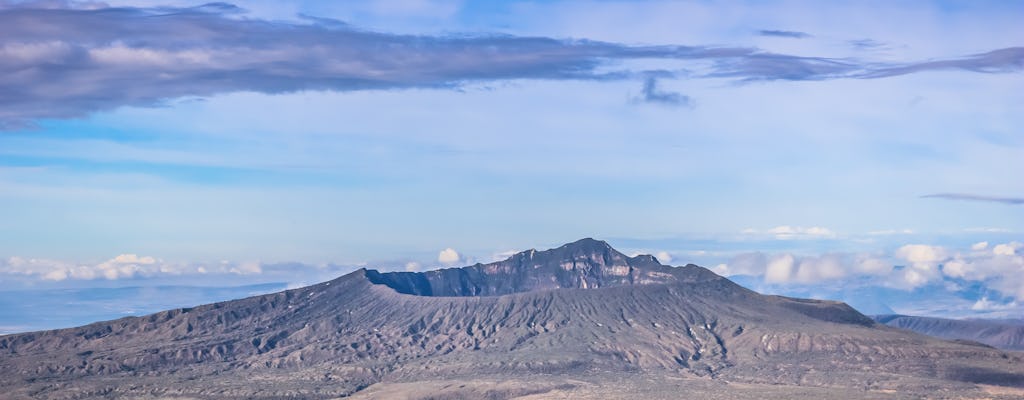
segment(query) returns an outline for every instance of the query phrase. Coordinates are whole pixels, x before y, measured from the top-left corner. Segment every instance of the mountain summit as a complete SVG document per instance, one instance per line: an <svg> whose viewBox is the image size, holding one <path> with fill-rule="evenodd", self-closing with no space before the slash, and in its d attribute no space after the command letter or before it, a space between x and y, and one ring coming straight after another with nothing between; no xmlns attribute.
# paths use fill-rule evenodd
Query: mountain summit
<svg viewBox="0 0 1024 400"><path fill-rule="evenodd" d="M425 296L492 296L551 289L578 288L585 289L615 286L723 279L703 268L693 265L675 269L661 264L651 255L626 256L603 241L587 238L545 251L529 250L518 253L505 260L493 263L424 272L400 272L382 273L372 270L367 272L367 276L372 282L386 285L401 293Z"/></svg>
<svg viewBox="0 0 1024 400"><path fill-rule="evenodd" d="M910 396L993 397L1024 392L1024 360L1019 353L1009 353L981 345L940 340L880 325L843 303L760 295L698 266L669 267L650 256L627 257L602 241L586 239L545 251L528 250L494 263L418 273L359 270L331 281L277 293L58 330L0 336L0 393L11 399L152 398L200 398L204 399L287 398L327 399L348 396L375 398L510 398L522 396L574 398L638 397L675 398L684 392L696 397L763 398L886 398L894 391ZM993 394L977 384L1005 386Z"/></svg>

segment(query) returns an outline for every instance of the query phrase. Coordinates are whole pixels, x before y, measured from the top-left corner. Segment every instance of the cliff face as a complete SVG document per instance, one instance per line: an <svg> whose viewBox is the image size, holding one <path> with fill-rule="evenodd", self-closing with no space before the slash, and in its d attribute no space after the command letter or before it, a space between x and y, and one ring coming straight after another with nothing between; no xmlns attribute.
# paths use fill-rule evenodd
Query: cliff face
<svg viewBox="0 0 1024 400"><path fill-rule="evenodd" d="M737 382L835 390L895 390L922 394L934 389L974 396L973 382L1024 386L1024 362L1019 355L984 347L948 342L881 326L842 303L758 295L698 266L668 267L649 256L627 257L599 241L585 240L547 251L526 251L501 262L416 274L360 270L328 282L283 292L67 329L0 336L0 386L6 398L92 398L138 396L218 398L331 398L383 387L444 379L462 383L495 380L522 383L501 393L473 393L499 398L538 392L537 375L558 390L598 390L598 398L653 390L657 398L679 393L682 378L716 385ZM797 391L782 396L820 398L822 393ZM426 384L408 386L420 396L431 395ZM450 396L475 397L469 392Z"/></svg>
<svg viewBox="0 0 1024 400"><path fill-rule="evenodd" d="M530 250L518 253L506 260L487 264L477 264L472 266L423 272L401 272L383 273L368 271L367 276L372 282L386 285L401 293L425 296L493 296L553 289L576 288L584 289L628 285L634 285L724 279L702 268L692 265L680 268L674 268L660 264L654 257L647 255L628 257L614 249L605 242L591 239L582 240L545 251Z"/></svg>

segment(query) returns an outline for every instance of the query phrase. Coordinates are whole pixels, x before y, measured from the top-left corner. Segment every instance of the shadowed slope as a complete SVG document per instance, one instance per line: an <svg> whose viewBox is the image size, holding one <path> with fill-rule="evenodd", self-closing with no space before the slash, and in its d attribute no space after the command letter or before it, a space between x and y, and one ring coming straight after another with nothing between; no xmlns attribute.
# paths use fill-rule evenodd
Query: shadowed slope
<svg viewBox="0 0 1024 400"><path fill-rule="evenodd" d="M958 320L938 318L900 315L881 315L873 317L876 321L894 327L906 329L919 333L951 340L957 339L974 341L1002 349L1024 351L1024 325L1001 322L997 320Z"/></svg>

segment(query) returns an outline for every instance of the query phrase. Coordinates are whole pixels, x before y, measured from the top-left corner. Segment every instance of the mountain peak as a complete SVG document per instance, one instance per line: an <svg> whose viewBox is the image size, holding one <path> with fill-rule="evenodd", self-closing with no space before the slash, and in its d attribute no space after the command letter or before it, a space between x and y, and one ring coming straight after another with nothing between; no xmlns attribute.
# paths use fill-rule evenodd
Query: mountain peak
<svg viewBox="0 0 1024 400"><path fill-rule="evenodd" d="M614 250L611 245L604 241L591 238L587 237L573 242L562 245L560 248L587 250L594 250L598 249L605 250Z"/></svg>
<svg viewBox="0 0 1024 400"><path fill-rule="evenodd" d="M674 268L660 264L655 257L648 255L629 257L616 250L606 242L589 237L556 248L540 251L533 249L517 253L507 259L487 264L477 264L471 266L422 272L399 272L383 273L376 271L367 271L367 277L374 283L386 285L401 293L426 296L492 296L543 290L567 288L588 289L613 286L649 284L718 279L722 279L704 268L693 266Z"/></svg>

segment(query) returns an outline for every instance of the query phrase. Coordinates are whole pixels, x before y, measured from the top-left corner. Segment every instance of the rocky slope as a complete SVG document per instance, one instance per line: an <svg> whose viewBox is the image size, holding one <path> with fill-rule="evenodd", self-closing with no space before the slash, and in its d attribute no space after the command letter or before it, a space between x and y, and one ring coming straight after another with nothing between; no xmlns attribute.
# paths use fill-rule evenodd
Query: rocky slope
<svg viewBox="0 0 1024 400"><path fill-rule="evenodd" d="M331 398L352 395L386 398L509 398L518 396L615 398L641 394L656 397L674 397L682 390L718 394L819 398L826 392L838 397L888 397L912 394L977 395L996 384L1011 391L1024 386L1024 361L1020 355L981 346L944 341L882 326L842 303L759 295L698 266L668 267L649 256L627 257L600 241L586 239L551 250L522 252L503 262L422 273L384 273L363 269L328 282L284 292L60 330L0 336L0 389L9 398L119 398L127 396L161 398Z"/></svg>

